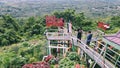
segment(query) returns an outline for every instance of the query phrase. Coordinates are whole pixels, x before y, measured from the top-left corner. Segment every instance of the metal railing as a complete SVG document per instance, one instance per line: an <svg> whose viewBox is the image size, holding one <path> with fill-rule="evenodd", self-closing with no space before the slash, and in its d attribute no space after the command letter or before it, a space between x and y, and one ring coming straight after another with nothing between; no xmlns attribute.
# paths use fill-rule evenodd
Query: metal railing
<svg viewBox="0 0 120 68"><path fill-rule="evenodd" d="M107 48L107 44L104 44L96 40L97 44L98 43L103 47L105 47L106 45L106 52L104 49L103 54L105 54L105 56L104 57L108 60L114 65L116 66L114 67L120 67L120 62L119 57L120 59L120 54L109 47L108 46ZM99 54L102 50L102 49L98 47L97 50L101 51L99 52L98 52ZM92 42L92 44L95 48L97 46ZM109 52L113 53L113 55L109 53ZM116 57L115 58L115 56L116 56Z"/></svg>
<svg viewBox="0 0 120 68"><path fill-rule="evenodd" d="M114 68L113 64L112 66L111 63L106 60L102 55L103 54L100 54L90 47L85 44L85 43L78 39L76 40L81 41L77 43L79 43L79 46L77 45L79 47L87 54L99 65L103 68L103 67L108 68ZM72 36L73 40L77 38L73 37ZM87 48L89 49L86 49Z"/></svg>
<svg viewBox="0 0 120 68"><path fill-rule="evenodd" d="M55 40L61 39L70 40L71 38L70 39L70 34L68 33L64 33L52 32L47 32L46 35L47 38L50 39L57 39Z"/></svg>

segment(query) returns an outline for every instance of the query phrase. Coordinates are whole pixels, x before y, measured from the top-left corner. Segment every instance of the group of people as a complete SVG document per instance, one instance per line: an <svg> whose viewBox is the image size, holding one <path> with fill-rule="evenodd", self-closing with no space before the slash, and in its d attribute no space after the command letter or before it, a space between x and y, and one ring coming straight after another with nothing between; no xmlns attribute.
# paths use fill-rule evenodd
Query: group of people
<svg viewBox="0 0 120 68"><path fill-rule="evenodd" d="M89 46L92 38L92 34L91 31L88 31L88 32L86 40L86 45L88 45ZM77 41L81 41L82 36L83 32L83 30L81 29L76 30L78 31L77 36L77 37L79 40Z"/></svg>
<svg viewBox="0 0 120 68"><path fill-rule="evenodd" d="M90 30L89 32L88 30L86 40L86 45L89 46L92 38L92 34ZM79 40L77 41L81 43L82 33L83 35L83 30L81 29L76 30L78 31L77 37ZM90 63L88 57L86 60L87 64L87 68L90 68ZM88 49L88 47L85 48Z"/></svg>
<svg viewBox="0 0 120 68"><path fill-rule="evenodd" d="M88 34L86 40L86 45L90 45L91 39L92 39L92 35L91 31L88 31ZM79 40L77 41L81 41L83 31L82 28L80 28L76 31L78 31L77 37ZM68 31L67 32L71 34L72 34L72 23L70 21L67 25Z"/></svg>

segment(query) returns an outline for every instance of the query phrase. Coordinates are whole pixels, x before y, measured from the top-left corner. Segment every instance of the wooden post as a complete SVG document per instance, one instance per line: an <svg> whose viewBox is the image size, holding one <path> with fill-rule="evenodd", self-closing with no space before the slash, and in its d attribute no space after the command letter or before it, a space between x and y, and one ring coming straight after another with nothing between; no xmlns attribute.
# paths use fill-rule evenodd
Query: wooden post
<svg viewBox="0 0 120 68"><path fill-rule="evenodd" d="M80 55L80 48L78 47L77 51L78 49L78 55Z"/></svg>

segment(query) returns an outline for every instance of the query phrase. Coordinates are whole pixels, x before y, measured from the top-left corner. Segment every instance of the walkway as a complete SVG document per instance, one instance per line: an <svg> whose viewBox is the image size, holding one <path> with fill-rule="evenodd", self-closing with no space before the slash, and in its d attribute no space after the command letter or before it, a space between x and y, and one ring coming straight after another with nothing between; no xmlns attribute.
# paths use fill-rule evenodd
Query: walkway
<svg viewBox="0 0 120 68"><path fill-rule="evenodd" d="M91 48L86 45L85 43L81 41L81 43L74 42L74 45L79 47L81 49L88 55L100 66L102 67L100 68L115 68L115 66L110 62L102 56L97 52ZM70 36L69 34L63 33L59 33L55 32L57 33L53 32L47 32L46 35L47 39L50 40L77 40L75 41L79 40L74 36ZM88 49L85 48L87 47Z"/></svg>
<svg viewBox="0 0 120 68"><path fill-rule="evenodd" d="M86 45L82 40L80 44L80 42L77 43L77 42L74 43L76 47L77 46L80 48L88 55L99 65L103 68L115 68L115 67L112 63L107 60L102 56L91 48ZM78 38L72 37L73 41L75 39L76 40ZM87 46L87 50L86 48Z"/></svg>

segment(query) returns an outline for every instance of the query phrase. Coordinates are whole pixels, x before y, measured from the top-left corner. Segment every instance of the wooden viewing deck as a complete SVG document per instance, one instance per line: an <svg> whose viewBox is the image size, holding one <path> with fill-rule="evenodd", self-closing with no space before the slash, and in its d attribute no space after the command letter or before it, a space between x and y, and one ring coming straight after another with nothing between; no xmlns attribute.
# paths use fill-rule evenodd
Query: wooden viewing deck
<svg viewBox="0 0 120 68"><path fill-rule="evenodd" d="M71 40L71 36L67 33L63 33L53 32L47 32L46 35L47 39L50 40Z"/></svg>

